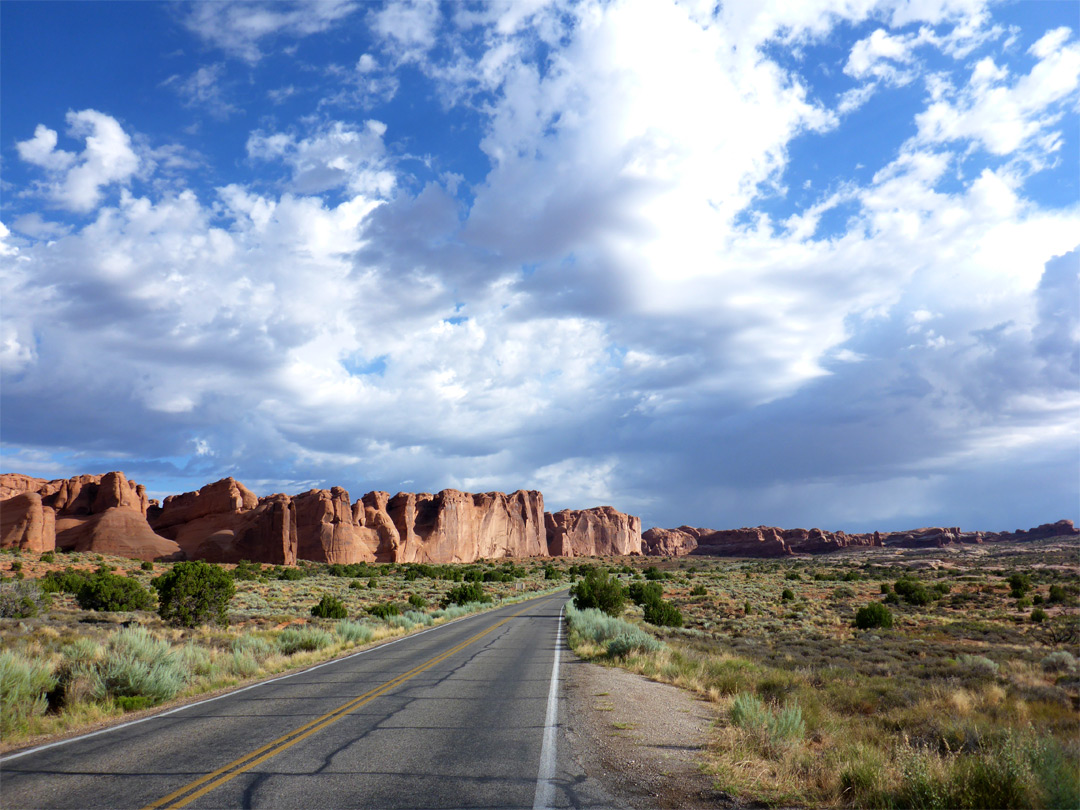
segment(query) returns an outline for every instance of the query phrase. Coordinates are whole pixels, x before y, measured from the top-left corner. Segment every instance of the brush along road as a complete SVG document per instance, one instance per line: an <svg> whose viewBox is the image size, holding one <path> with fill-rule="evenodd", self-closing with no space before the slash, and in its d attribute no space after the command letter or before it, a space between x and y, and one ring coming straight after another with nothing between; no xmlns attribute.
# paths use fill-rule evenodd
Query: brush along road
<svg viewBox="0 0 1080 810"><path fill-rule="evenodd" d="M137 722L38 749L12 754L0 761L0 803L6 808L418 808L611 806L612 798L578 770L560 743L558 671L564 592L479 614L335 661Z"/></svg>

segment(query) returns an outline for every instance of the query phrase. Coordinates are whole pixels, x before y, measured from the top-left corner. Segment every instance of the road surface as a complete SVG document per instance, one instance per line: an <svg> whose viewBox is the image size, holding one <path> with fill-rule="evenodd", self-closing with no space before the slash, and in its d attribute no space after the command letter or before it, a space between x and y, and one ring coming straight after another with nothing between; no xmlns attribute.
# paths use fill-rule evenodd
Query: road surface
<svg viewBox="0 0 1080 810"><path fill-rule="evenodd" d="M5 808L304 808L608 807L618 803L597 783L580 772L559 733L558 666L562 646L561 611L567 595L563 592L463 619L338 660L134 723L0 759L0 804Z"/></svg>

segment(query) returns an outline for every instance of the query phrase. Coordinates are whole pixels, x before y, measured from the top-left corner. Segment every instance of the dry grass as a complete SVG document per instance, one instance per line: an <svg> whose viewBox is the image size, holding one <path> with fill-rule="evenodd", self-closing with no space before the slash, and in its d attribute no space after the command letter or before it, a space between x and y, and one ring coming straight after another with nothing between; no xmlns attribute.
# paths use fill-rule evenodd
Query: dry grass
<svg viewBox="0 0 1080 810"><path fill-rule="evenodd" d="M638 652L616 662L599 643L580 643L577 653L602 663L616 663L651 678L690 689L719 704L725 721L716 728L706 761L720 789L751 802L828 807L1080 807L1080 666L1075 661L1077 621L1075 567L1078 547L1075 542L980 547L940 552L952 568L908 568L911 561L925 562L933 554L877 550L782 561L745 561L698 558L630 563L636 569L656 564L671 577L663 581L665 598L675 602L688 620L684 630L650 629L667 643L658 653ZM884 598L882 586L904 575L915 576L938 598L926 605L892 604L893 629L860 631L851 626L856 608ZM1034 624L1010 593L1006 578L1017 571L1030 574L1053 626ZM805 733L775 740L780 715L798 707ZM1047 604L1051 584L1068 590L1068 601ZM623 618L640 622L640 613L631 607ZM795 599L782 600L783 589L792 589Z"/></svg>

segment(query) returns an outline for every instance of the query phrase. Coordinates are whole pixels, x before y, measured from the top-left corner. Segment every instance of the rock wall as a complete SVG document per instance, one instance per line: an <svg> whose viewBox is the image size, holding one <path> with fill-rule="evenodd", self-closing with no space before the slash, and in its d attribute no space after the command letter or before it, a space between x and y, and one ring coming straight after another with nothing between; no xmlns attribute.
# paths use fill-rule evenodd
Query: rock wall
<svg viewBox="0 0 1080 810"><path fill-rule="evenodd" d="M552 556L585 556L638 555L642 553L642 539L640 518L617 511L608 505L581 510L566 510L544 514L548 552Z"/></svg>
<svg viewBox="0 0 1080 810"><path fill-rule="evenodd" d="M0 474L0 547L12 546L41 553L55 549L101 553L147 560L182 558L182 553L175 543L153 531L147 521L149 503L144 486L127 480L122 472L112 472L102 475L87 475L49 481L16 474Z"/></svg>
<svg viewBox="0 0 1080 810"><path fill-rule="evenodd" d="M235 563L241 560L278 565L293 565L298 559L347 564L375 559L370 546L375 543L375 533L356 524L348 492L338 487L328 490L313 490L294 496L276 494L260 498L230 476L196 491L166 498L160 508L151 509L151 525L161 534L175 540L190 558L222 563Z"/></svg>
<svg viewBox="0 0 1080 810"><path fill-rule="evenodd" d="M385 561L443 563L472 562L478 559L547 556L548 550L544 527L543 495L537 491L493 492L472 494L448 489L437 493L399 493L391 498L384 492L368 493L362 500L365 527L375 532L377 538L376 559ZM360 511L358 502L354 515Z"/></svg>
<svg viewBox="0 0 1080 810"><path fill-rule="evenodd" d="M1080 531L1074 528L1072 521L1063 520L1050 524L1045 524L1027 531L997 533L963 532L957 527L931 527L887 533L881 532L849 534L841 531L829 532L818 529L782 529L764 526L731 530L713 530L682 526L676 529L652 528L642 535L643 554L660 556L681 556L689 554L738 557L781 557L796 554L821 554L852 547L932 548L958 544L970 544L988 542L1023 541L1080 535Z"/></svg>

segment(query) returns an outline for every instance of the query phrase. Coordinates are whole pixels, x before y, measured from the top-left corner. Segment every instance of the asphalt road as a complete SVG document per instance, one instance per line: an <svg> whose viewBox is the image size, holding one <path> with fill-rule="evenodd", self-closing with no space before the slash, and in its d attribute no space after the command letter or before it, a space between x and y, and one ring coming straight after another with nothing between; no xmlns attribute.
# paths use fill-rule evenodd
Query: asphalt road
<svg viewBox="0 0 1080 810"><path fill-rule="evenodd" d="M333 662L125 726L0 759L0 804L5 808L368 808L609 807L617 803L579 770L560 733L557 664L561 644L560 613L567 596L563 593L476 615Z"/></svg>

